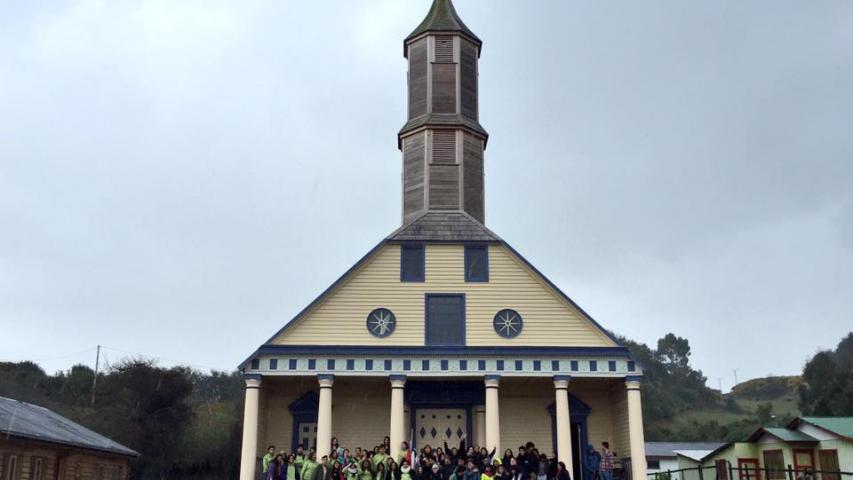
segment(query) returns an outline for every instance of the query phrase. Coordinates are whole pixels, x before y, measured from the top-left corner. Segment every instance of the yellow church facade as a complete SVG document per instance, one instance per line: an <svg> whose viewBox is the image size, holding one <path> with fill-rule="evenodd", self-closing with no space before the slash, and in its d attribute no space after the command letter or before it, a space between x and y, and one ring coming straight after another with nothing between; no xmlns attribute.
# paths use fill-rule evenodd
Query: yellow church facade
<svg viewBox="0 0 853 480"><path fill-rule="evenodd" d="M483 43L462 22L449 0L436 0L424 21L403 43L409 66L409 118L397 138L403 157L403 225L380 242L327 289L253 352L240 367L247 382L240 480L254 480L257 460L269 444L292 452L298 444L317 447L318 456L329 450L333 436L341 446L372 448L389 435L393 457L403 440L412 442L414 447L456 445L462 440L500 453L532 441L541 452L565 462L573 479L582 480L581 457L587 446L609 441L633 480L646 478L641 402L642 366L611 335L506 242L485 226L483 153L489 136L478 121L478 60Z"/></svg>

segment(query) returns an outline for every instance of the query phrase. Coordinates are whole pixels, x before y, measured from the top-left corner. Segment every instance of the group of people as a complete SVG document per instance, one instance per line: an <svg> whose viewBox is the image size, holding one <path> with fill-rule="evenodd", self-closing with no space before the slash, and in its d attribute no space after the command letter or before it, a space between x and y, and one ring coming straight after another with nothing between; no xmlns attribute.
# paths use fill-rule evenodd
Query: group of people
<svg viewBox="0 0 853 480"><path fill-rule="evenodd" d="M329 451L318 459L316 450L312 447L307 450L301 443L293 453L277 452L274 445L269 446L262 462L263 480L572 480L571 470L563 462L539 452L532 442L519 446L516 453L511 449L506 449L502 456L495 456L495 450L466 445L464 438L458 447L449 447L445 442L443 447L432 448L429 444L418 451L411 451L408 442L403 441L396 456L390 454L390 438L386 436L382 443L370 449L357 447L353 450L339 446L337 438L333 438ZM600 454L591 444L581 459L585 480L612 480L615 453L611 451L607 442L602 442L603 450Z"/></svg>

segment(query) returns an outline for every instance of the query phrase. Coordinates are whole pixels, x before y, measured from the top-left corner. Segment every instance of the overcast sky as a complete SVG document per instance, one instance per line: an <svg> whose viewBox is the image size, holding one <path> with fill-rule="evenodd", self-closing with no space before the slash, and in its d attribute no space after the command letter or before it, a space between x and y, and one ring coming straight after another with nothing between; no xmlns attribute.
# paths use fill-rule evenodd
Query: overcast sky
<svg viewBox="0 0 853 480"><path fill-rule="evenodd" d="M12 0L0 9L0 360L37 359L50 372L94 359L94 345L103 344L110 363L132 352L163 359L161 363L232 369L400 223L400 160L395 134L404 122L405 78L402 39L422 20L432 0L310 1L101 1L37 2ZM485 41L480 65L481 121L491 135L486 155L486 222L609 330L651 344L669 331L690 339L694 365L728 390L736 368L739 378L796 373L818 348L832 348L853 326L853 3L847 1L578 2L455 0L460 16Z"/></svg>

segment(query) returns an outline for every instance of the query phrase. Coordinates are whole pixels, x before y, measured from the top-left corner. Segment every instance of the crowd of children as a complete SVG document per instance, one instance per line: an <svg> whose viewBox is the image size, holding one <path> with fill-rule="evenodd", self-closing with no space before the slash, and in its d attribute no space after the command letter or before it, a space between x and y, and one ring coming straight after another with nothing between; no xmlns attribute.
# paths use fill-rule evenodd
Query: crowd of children
<svg viewBox="0 0 853 480"><path fill-rule="evenodd" d="M571 470L562 462L541 453L532 442L519 446L516 453L507 448L501 456L495 456L496 452L474 446L466 446L464 438L458 447L449 447L445 442L443 447L432 448L429 444L418 451L411 451L408 442L402 442L399 452L394 458L390 454L390 438L386 436L382 443L370 449L359 447L352 450L340 446L334 437L329 452L318 459L314 447L306 451L303 445L299 445L295 452L289 454L283 451L276 453L274 446L270 446L262 462L263 480L572 480ZM591 444L581 460L584 480L613 480L613 454L607 442L603 442L603 454L598 453Z"/></svg>

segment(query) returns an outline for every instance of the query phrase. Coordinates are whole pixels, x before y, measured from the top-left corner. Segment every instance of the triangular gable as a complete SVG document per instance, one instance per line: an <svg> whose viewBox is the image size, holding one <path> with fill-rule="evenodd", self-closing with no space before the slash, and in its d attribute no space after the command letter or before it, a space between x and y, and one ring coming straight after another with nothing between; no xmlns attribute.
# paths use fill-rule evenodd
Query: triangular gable
<svg viewBox="0 0 853 480"><path fill-rule="evenodd" d="M488 284L467 284L462 281L464 266L461 255L463 247L452 240L443 244L428 242L428 269L434 269L432 260L446 266L440 275L429 275L425 283L399 283L399 239L395 237L405 230L405 226L377 245L278 332L267 341L265 345L319 345L424 346L423 296L425 291L464 292L468 297L468 322L476 321L476 326L469 323L467 345L549 346L618 347L616 339L512 247L501 239L490 242L491 269L499 268L501 273L494 272ZM494 334L490 327L492 311L502 306L515 307L525 318L524 332L511 344ZM393 335L382 339L371 336L365 326L367 314L377 307L390 308L398 317L398 326ZM501 275L508 275L518 288L507 290L506 280L500 288ZM495 300L495 295L482 297L493 288L501 300ZM513 297L528 297L520 306ZM449 274L454 274L458 281L447 281ZM445 278L443 282L430 281L436 276Z"/></svg>

